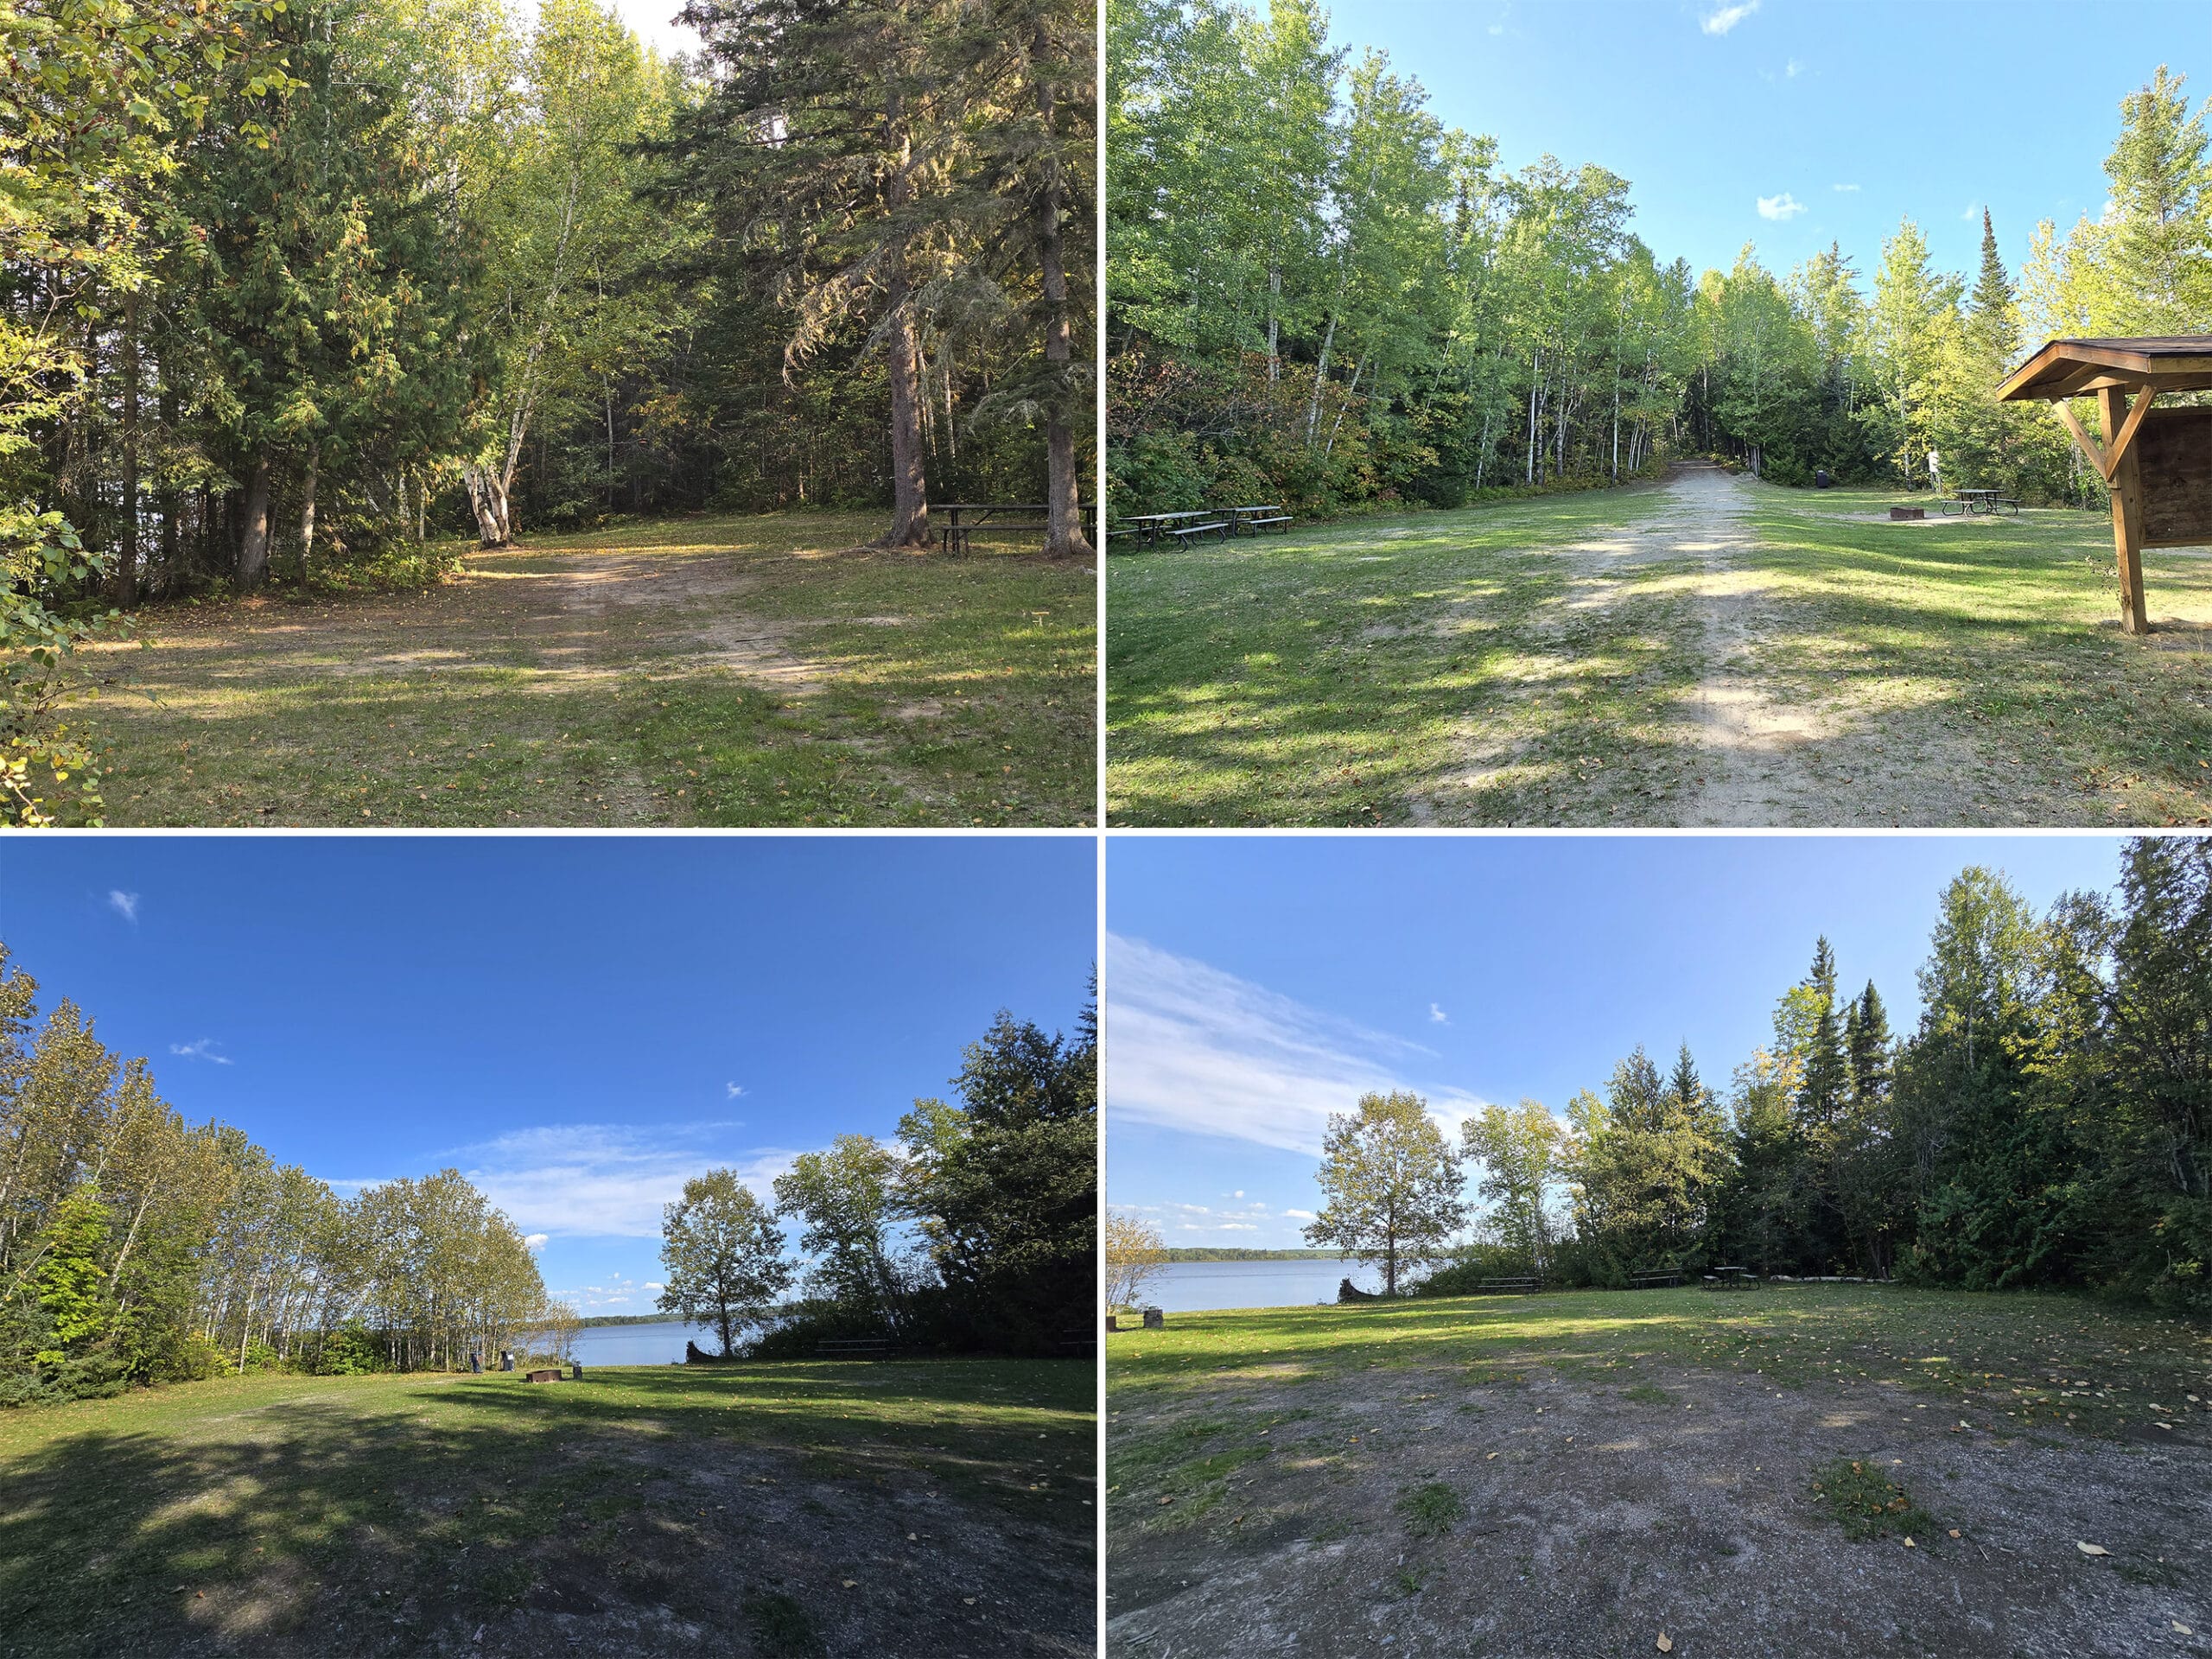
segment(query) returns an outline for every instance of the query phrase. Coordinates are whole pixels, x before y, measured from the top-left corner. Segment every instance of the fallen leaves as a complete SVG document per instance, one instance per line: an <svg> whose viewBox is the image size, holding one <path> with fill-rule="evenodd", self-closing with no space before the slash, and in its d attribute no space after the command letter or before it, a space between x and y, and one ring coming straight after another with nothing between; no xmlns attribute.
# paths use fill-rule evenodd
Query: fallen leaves
<svg viewBox="0 0 2212 1659"><path fill-rule="evenodd" d="M1674 1643L1663 1631L1656 1637L1655 1645L1657 1650L1662 1653L1672 1652Z"/></svg>
<svg viewBox="0 0 2212 1659"><path fill-rule="evenodd" d="M2083 1541L2077 1541L2077 1548L2083 1555L2092 1557L2106 1557L2111 1553L2101 1546Z"/></svg>

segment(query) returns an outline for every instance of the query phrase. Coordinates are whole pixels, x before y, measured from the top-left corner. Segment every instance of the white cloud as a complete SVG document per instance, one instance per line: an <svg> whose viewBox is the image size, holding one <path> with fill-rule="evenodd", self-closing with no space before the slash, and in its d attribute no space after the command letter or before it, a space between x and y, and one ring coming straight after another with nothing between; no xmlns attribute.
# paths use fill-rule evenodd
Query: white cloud
<svg viewBox="0 0 2212 1659"><path fill-rule="evenodd" d="M233 1064L231 1058L213 1052L217 1044L215 1039L204 1037L188 1044L173 1044L168 1046L171 1054L183 1058L204 1060L218 1065L227 1065Z"/></svg>
<svg viewBox="0 0 2212 1659"><path fill-rule="evenodd" d="M1429 1017L1432 1023L1440 1024L1449 1024L1448 1014L1435 1002L1432 1001L1429 1007Z"/></svg>
<svg viewBox="0 0 2212 1659"><path fill-rule="evenodd" d="M715 1152L707 1144L713 1133L729 1125L708 1123L649 1128L615 1125L563 1125L518 1130L457 1151L465 1174L522 1230L553 1236L658 1237L661 1229L663 1207L680 1198L683 1181L715 1167L731 1166L754 1193L768 1198L774 1178L788 1170L797 1152L762 1147L735 1157Z"/></svg>
<svg viewBox="0 0 2212 1659"><path fill-rule="evenodd" d="M1859 193L1863 187L1854 181L1850 183L1838 183L1832 186L1833 190L1839 193Z"/></svg>
<svg viewBox="0 0 2212 1659"><path fill-rule="evenodd" d="M1801 61L1795 59L1789 59L1785 67L1784 74L1786 79L1796 79L1802 73L1804 67Z"/></svg>
<svg viewBox="0 0 2212 1659"><path fill-rule="evenodd" d="M1330 1113L1351 1111L1364 1091L1409 1086L1405 1073L1431 1050L1332 1017L1210 966L1121 936L1109 936L1108 1108L1122 1118L1318 1156ZM1452 1122L1484 1103L1462 1090L1420 1088L1439 1116Z"/></svg>
<svg viewBox="0 0 2212 1659"><path fill-rule="evenodd" d="M528 1249L534 1254L542 1251L549 1240L549 1236L542 1231L526 1235L524 1241Z"/></svg>
<svg viewBox="0 0 2212 1659"><path fill-rule="evenodd" d="M1961 212L1961 218L1962 221L1971 221L1980 218L1982 212L1981 205L1975 202L1969 202Z"/></svg>
<svg viewBox="0 0 2212 1659"><path fill-rule="evenodd" d="M1310 1221L1317 1218L1315 1213L1298 1209L1287 1209L1282 1213L1287 1217Z"/></svg>
<svg viewBox="0 0 2212 1659"><path fill-rule="evenodd" d="M1761 0L1743 0L1742 3L1724 6L1702 16L1700 21L1700 29L1707 35L1718 36L1726 35L1738 23L1759 10Z"/></svg>
<svg viewBox="0 0 2212 1659"><path fill-rule="evenodd" d="M741 1097L745 1092L743 1087L733 1082L726 1083L727 1097L732 1099Z"/></svg>
<svg viewBox="0 0 2212 1659"><path fill-rule="evenodd" d="M658 1292L665 1287L660 1281L646 1281L643 1287L645 1290Z"/></svg>
<svg viewBox="0 0 2212 1659"><path fill-rule="evenodd" d="M1757 198L1757 210L1762 218L1777 221L1786 221L1807 211L1804 205L1796 200L1793 195L1786 191L1776 196Z"/></svg>
<svg viewBox="0 0 2212 1659"><path fill-rule="evenodd" d="M135 893L128 893L119 890L111 890L107 895L109 906L128 921L135 925L138 918L140 895Z"/></svg>

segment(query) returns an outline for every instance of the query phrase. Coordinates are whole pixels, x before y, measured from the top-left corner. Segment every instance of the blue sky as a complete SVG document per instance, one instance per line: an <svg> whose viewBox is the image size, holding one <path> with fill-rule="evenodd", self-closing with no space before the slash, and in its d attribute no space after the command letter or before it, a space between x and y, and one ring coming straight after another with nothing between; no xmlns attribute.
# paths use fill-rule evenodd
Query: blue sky
<svg viewBox="0 0 2212 1659"><path fill-rule="evenodd" d="M1636 230L1662 258L1726 269L1746 239L1780 272L1837 238L1866 276L1878 265L1881 242L1909 213L1929 235L1939 266L1970 273L1978 264L1980 207L1990 206L2005 261L2017 274L2037 219L2053 218L2063 230L2105 203L2103 162L2119 130L2119 99L2150 79L2160 61L2190 75L2193 105L2212 93L2212 10L2198 0L2098 3L2091 0L1579 0L1575 4L1518 0L1339 0L1331 9L1334 44L1381 48L1431 92L1433 111L1448 124L1497 137L1504 165L1516 170L1548 150L1571 166L1593 162L1632 181Z"/></svg>
<svg viewBox="0 0 2212 1659"><path fill-rule="evenodd" d="M650 1312L660 1210L690 1173L729 1164L760 1188L796 1154L849 1132L888 1135L917 1096L946 1095L962 1050L1003 1007L1047 1028L1072 1029L1096 946L1096 848L1089 837L12 837L0 849L0 938L40 983L42 1010L66 995L91 1014L109 1048L150 1058L162 1093L190 1120L233 1122L276 1154L352 1192L359 1183L455 1166L470 1173L541 1247L547 1284L603 1312Z"/></svg>
<svg viewBox="0 0 2212 1659"><path fill-rule="evenodd" d="M1327 1114L1351 1109L1365 1090L1412 1087L1442 1116L1532 1096L1557 1112L1581 1088L1601 1089L1614 1064L1640 1043L1665 1064L1686 1039L1707 1084L1725 1090L1732 1071L1770 1037L1775 1001L1808 971L1817 935L1831 939L1844 987L1854 993L1872 976L1899 1032L1917 1020L1916 977L1943 885L1969 863L2002 868L2038 911L2067 889L2113 886L2120 842L2105 836L1884 836L1873 837L1165 837L1109 841L1106 1024L1109 1201L1147 1214L1173 1244L1285 1248L1319 1204L1313 1175Z"/></svg>

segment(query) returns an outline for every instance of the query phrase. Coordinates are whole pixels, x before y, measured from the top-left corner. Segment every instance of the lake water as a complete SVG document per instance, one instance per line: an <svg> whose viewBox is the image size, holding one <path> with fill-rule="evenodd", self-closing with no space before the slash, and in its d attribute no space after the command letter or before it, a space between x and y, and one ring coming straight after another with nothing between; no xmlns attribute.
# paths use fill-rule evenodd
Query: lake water
<svg viewBox="0 0 2212 1659"><path fill-rule="evenodd" d="M696 1341L702 1350L710 1353L719 1351L719 1341L709 1328L675 1320L646 1324L586 1327L576 1332L573 1351L575 1360L588 1368L596 1365L639 1365L682 1363L687 1341Z"/></svg>
<svg viewBox="0 0 2212 1659"><path fill-rule="evenodd" d="M1361 1289L1376 1290L1381 1286L1380 1271L1331 1259L1169 1262L1147 1283L1141 1300L1169 1312L1300 1306L1335 1302L1340 1281L1348 1275Z"/></svg>

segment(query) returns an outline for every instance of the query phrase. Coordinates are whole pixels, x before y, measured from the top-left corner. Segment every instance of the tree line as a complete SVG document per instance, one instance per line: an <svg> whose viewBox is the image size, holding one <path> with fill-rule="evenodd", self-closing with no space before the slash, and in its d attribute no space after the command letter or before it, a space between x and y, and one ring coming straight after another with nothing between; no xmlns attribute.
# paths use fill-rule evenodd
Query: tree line
<svg viewBox="0 0 2212 1659"><path fill-rule="evenodd" d="M1378 52L1331 50L1319 0L1274 0L1263 13L1228 0L1128 0L1109 11L1109 486L1123 511L1199 505L1210 500L1286 500L1305 512L1394 500L1456 507L1499 490L1591 486L1645 473L1670 456L1718 454L1782 484L1807 484L1823 467L1838 480L1923 487L1935 450L1946 480L1997 487L2036 501L2103 505L2102 487L2045 410L1995 403L1991 392L2023 349L2050 336L2182 334L2212 328L2212 175L2205 117L2164 67L2120 108L2120 132L2106 163L2113 206L2063 234L2046 220L2018 278L2005 268L1986 212L1979 270L1969 278L1935 268L1921 227L1905 217L1868 273L1835 244L1786 275L1768 270L1748 242L1726 272L1662 260L1630 231L1630 181L1595 164L1570 168L1548 155L1515 172L1500 166L1494 141L1448 128L1427 109L1427 92Z"/></svg>
<svg viewBox="0 0 2212 1659"><path fill-rule="evenodd" d="M886 508L890 545L927 546L929 497L1049 502L1052 552L1079 551L1088 428L1095 68L1089 6L1070 0L692 0L682 15L705 42L697 60L663 60L590 0L29 0L0 11L9 188L0 208L0 658L12 678L0 715L8 758L86 779L88 757L65 728L60 659L99 613L160 595L287 582L347 588L427 580L457 554L456 531L496 547L525 526L576 527L634 512L820 505Z"/></svg>
<svg viewBox="0 0 2212 1659"><path fill-rule="evenodd" d="M911 1351L1056 1354L1090 1339L1095 1281L1097 1042L1095 1007L1085 1006L1072 1039L1001 1013L982 1038L964 1049L954 1101L921 1099L901 1118L895 1143L868 1135L840 1135L826 1150L799 1155L765 1202L728 1168L693 1178L664 1214L662 1310L715 1328L722 1355L810 1355L824 1338L872 1337ZM794 1261L785 1223L799 1229Z"/></svg>
<svg viewBox="0 0 2212 1659"><path fill-rule="evenodd" d="M1455 1294L1508 1273L1574 1285L1624 1286L1640 1270L1743 1267L1764 1274L1867 1276L1974 1289L2072 1286L2195 1313L2212 1313L2212 842L2148 836L2126 844L2116 892L2069 892L2039 917L1999 872L1970 867L1947 886L1918 985L1923 1012L1913 1031L1894 1034L1876 986L1849 993L1826 940L1773 1009L1771 1040L1737 1067L1725 1092L1706 1084L1686 1046L1664 1071L1640 1047L1617 1065L1603 1090L1580 1091L1560 1115L1534 1101L1486 1107L1450 1138L1416 1095L1371 1095L1332 1121L1319 1180L1326 1201L1306 1236L1382 1266L1386 1293Z"/></svg>
<svg viewBox="0 0 2212 1659"><path fill-rule="evenodd" d="M455 1170L383 1183L347 1198L220 1122L190 1124L160 1096L147 1062L109 1051L78 1006L64 999L39 1019L36 982L0 948L0 1405L112 1395L130 1386L274 1368L344 1372L461 1369L472 1351L486 1354L532 1341L556 1349L575 1313L548 1295L531 1250L513 1224Z"/></svg>

